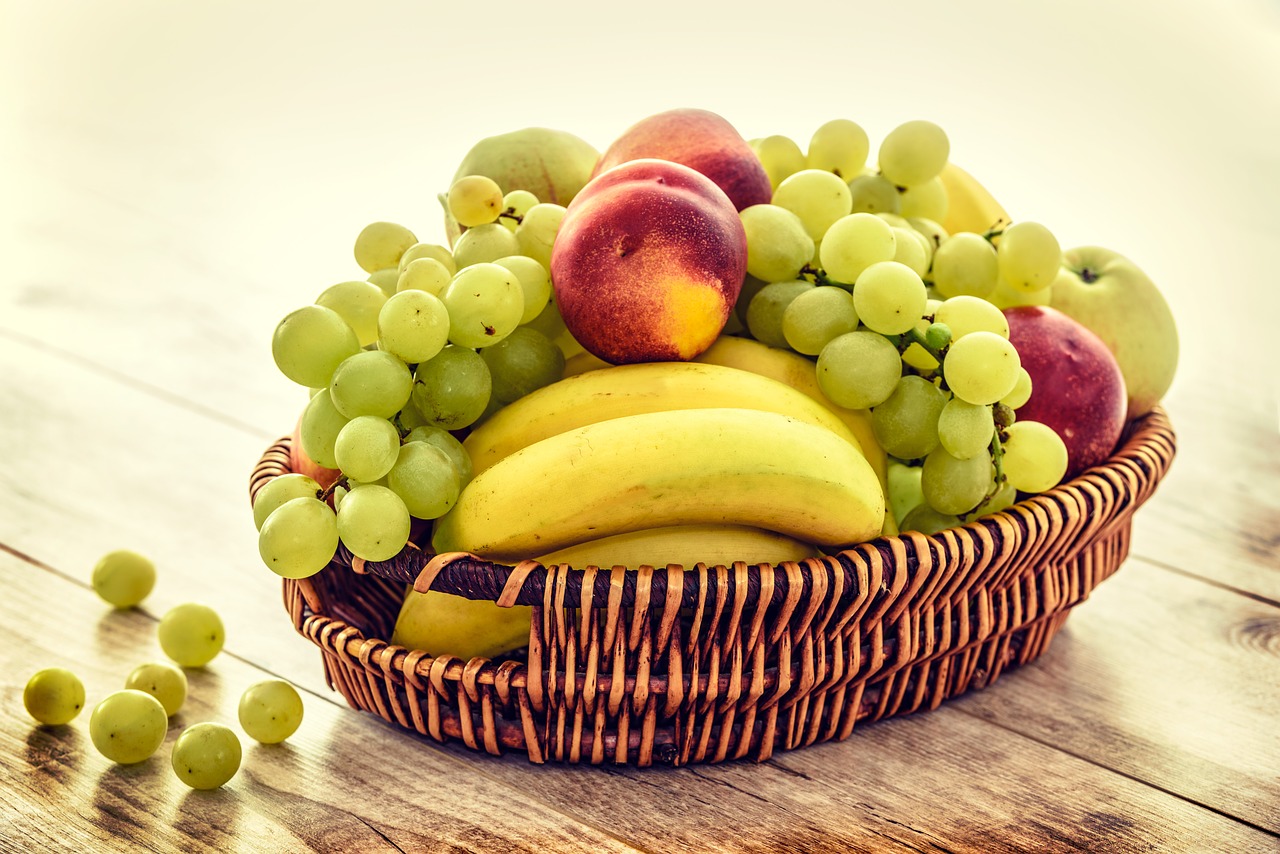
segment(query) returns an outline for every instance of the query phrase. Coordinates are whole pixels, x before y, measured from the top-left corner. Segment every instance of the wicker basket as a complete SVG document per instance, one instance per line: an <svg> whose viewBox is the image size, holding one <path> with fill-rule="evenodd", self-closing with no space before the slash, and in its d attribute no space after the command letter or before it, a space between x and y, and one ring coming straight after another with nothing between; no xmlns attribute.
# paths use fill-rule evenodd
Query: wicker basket
<svg viewBox="0 0 1280 854"><path fill-rule="evenodd" d="M490 754L522 750L532 762L676 764L770 757L776 751L849 736L857 723L933 708L952 696L988 685L1002 673L1041 655L1074 606L1120 566L1128 552L1132 514L1152 493L1175 456L1175 438L1164 412L1157 410L1131 425L1121 447L1106 464L994 516L931 536L910 533L858 545L833 557L780 564L617 569L546 567L529 560L511 568L456 554L435 557L410 547L390 562L364 564L341 549L333 564L311 579L284 581L284 603L298 631L320 647L328 682L354 706L440 741L455 739ZM419 588L534 608L528 647L520 661L439 657L387 643L408 582ZM289 471L289 438L267 450L251 476L251 497L268 479Z"/></svg>

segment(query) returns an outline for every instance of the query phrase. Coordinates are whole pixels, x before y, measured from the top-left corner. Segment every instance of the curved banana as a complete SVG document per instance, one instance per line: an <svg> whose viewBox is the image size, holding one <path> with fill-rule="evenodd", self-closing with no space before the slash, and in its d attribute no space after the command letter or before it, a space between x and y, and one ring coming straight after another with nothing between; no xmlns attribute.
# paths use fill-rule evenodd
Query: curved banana
<svg viewBox="0 0 1280 854"><path fill-rule="evenodd" d="M452 655L468 660L475 657L490 658L528 643L531 614L531 608L526 606L500 607L494 602L486 600L474 600L434 590L421 593L409 586L392 634L391 642L411 650L423 650L435 656Z"/></svg>
<svg viewBox="0 0 1280 854"><path fill-rule="evenodd" d="M861 452L860 441L839 418L804 395L774 379L717 365L691 362L654 362L619 366L593 371L545 386L504 407L470 433L463 444L469 452L477 475L511 454L538 441L592 423L639 413L709 408L742 408L778 412L828 429L850 442Z"/></svg>
<svg viewBox="0 0 1280 854"><path fill-rule="evenodd" d="M882 489L872 469L854 445L832 431L782 414L744 409L714 408L632 415L575 428L527 446L477 475L463 490L456 505L437 521L432 545L437 553L460 551L506 561L552 552L588 538L680 524L739 524L769 529L820 545L843 545L871 539L881 532L886 509Z"/></svg>
<svg viewBox="0 0 1280 854"><path fill-rule="evenodd" d="M773 564L820 556L820 550L805 542L771 531L737 525L684 525L640 530L592 540L558 550L537 559L544 565L567 564L576 568L648 565L658 567L676 564L690 569L700 562L711 566L742 561L752 564L767 562Z"/></svg>
<svg viewBox="0 0 1280 854"><path fill-rule="evenodd" d="M592 371L612 367L611 363L606 362L588 351L582 350L566 358L566 365L563 378L567 378Z"/></svg>
<svg viewBox="0 0 1280 854"><path fill-rule="evenodd" d="M1009 215L994 197L970 174L949 161L939 176L947 193L948 205L947 213L941 225L951 234L963 231L983 234L999 222L1008 224L1012 221Z"/></svg>

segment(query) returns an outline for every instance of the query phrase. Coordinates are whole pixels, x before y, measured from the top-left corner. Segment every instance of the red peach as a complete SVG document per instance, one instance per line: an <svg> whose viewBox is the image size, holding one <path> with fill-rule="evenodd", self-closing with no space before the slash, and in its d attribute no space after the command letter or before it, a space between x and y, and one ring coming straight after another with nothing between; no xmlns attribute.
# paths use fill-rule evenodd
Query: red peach
<svg viewBox="0 0 1280 854"><path fill-rule="evenodd" d="M746 274L746 239L741 220L727 196L712 181L687 166L660 160L635 160L593 178L568 207L552 250L551 270L556 302L569 333L591 354L612 363L693 359L715 342L734 306Z"/></svg>
<svg viewBox="0 0 1280 854"><path fill-rule="evenodd" d="M1114 357L1100 338L1086 327L1060 311L1046 306L1023 306L1005 309L1011 339L1032 381L1032 396L1016 413L1019 420L1039 421L1051 427L1062 439L1068 450L1067 480L1105 461L1115 449L1125 424L1128 399L1124 378Z"/></svg>
<svg viewBox="0 0 1280 854"><path fill-rule="evenodd" d="M619 164L636 159L653 158L680 163L705 175L724 191L738 212L752 205L771 202L772 187L767 174L754 151L729 122L717 114L702 110L678 109L656 114L635 124L614 141L597 162L593 175L598 175Z"/></svg>

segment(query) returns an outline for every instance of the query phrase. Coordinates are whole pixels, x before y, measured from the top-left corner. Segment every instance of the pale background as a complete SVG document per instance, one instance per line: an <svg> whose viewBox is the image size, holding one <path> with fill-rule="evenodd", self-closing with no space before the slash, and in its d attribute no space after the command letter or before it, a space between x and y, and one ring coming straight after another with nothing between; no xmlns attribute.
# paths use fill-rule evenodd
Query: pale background
<svg viewBox="0 0 1280 854"><path fill-rule="evenodd" d="M5 3L0 38L3 192L0 256L8 283L38 267L53 287L61 276L94 276L105 301L132 270L94 267L96 240L184 245L210 272L206 282L176 270L161 301L230 278L251 281L262 299L249 336L226 345L258 349L265 372L270 327L276 318L354 272L349 245L362 225L377 218L404 222L426 241L443 238L435 199L472 141L532 124L571 130L602 149L630 123L662 109L693 105L722 113L748 138L782 132L801 141L830 117L853 118L877 140L900 121L923 116L944 125L952 137L953 159L977 175L1017 218L1036 219L1055 229L1065 247L1095 242L1128 254L1166 290L1181 325L1185 367L1179 383L1248 369L1251 407L1273 413L1277 383L1256 377L1256 368L1273 363L1261 338L1276 314L1274 246L1280 178L1280 3L1259 1L1026 3L700 3L660 1L639 5L584 3L208 3L199 7L173 2ZM110 367L162 359L189 335L230 335L192 316L189 329L158 329L149 341L120 341L100 327L95 357ZM145 187L130 211L67 209L29 188L50 175L93 188ZM18 218L82 238L81 257L48 257ZM258 400L264 415L286 427L295 405ZM79 140L107 136L112 157L84 157ZM201 394L157 365L157 383L181 395ZM51 124L64 131L60 146L46 144ZM28 325L15 331L42 338L44 329ZM39 323L77 322L51 313Z"/></svg>

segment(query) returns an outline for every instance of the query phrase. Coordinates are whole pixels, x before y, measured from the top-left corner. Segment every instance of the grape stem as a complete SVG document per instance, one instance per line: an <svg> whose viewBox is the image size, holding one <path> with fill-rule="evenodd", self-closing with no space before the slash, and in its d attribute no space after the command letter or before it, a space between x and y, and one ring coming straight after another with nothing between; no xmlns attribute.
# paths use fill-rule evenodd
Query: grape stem
<svg viewBox="0 0 1280 854"><path fill-rule="evenodd" d="M800 270L798 275L801 277L811 277L812 281L817 285L836 286L840 284L830 278L823 270L806 263Z"/></svg>
<svg viewBox="0 0 1280 854"><path fill-rule="evenodd" d="M1010 223L1006 222L1005 218L1000 218L981 236L989 242L1002 235Z"/></svg>
<svg viewBox="0 0 1280 854"><path fill-rule="evenodd" d="M521 215L517 214L514 207L510 207L498 215L498 219L505 218L511 219L515 221L517 225L522 224L523 218Z"/></svg>
<svg viewBox="0 0 1280 854"><path fill-rule="evenodd" d="M349 478L345 475L341 475L330 484L323 490L317 494L317 498L322 501L327 502L332 496L337 488L347 488L349 485Z"/></svg>

